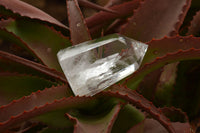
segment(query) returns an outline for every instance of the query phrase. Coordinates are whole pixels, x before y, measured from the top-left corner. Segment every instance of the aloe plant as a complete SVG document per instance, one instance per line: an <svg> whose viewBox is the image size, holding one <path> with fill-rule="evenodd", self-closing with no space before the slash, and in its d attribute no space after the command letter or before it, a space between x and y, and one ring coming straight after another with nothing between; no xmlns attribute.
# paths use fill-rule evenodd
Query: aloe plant
<svg viewBox="0 0 200 133"><path fill-rule="evenodd" d="M193 133L199 130L200 102L199 96L200 48L200 40L199 36L200 26L200 2L197 0L167 0L163 1L159 0L97 0L93 3L85 0L72 0L62 1L58 8L66 8L67 12L62 11L62 15L53 16L61 20L60 16L64 16L68 17L68 22L62 23L43 11L54 7L52 14L56 12L57 5L50 6L49 1L42 1L46 8L40 7L42 10L24 2L19 0L0 0L0 81L0 132L5 133L19 132L28 133L30 132L47 133L53 132L96 133L162 133L166 132L175 133ZM130 76L116 84L97 94L89 97L83 96L74 96L68 83L61 69L56 56L57 52L61 49L93 39L101 37L113 33L119 33L143 42L150 45L141 66L137 71ZM61 4L66 2L66 5Z"/></svg>

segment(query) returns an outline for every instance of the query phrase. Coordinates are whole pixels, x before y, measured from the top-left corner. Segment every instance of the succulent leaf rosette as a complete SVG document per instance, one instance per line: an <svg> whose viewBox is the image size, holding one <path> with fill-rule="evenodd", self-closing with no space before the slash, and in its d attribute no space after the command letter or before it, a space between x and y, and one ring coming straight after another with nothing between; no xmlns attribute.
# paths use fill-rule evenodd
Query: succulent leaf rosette
<svg viewBox="0 0 200 133"><path fill-rule="evenodd" d="M200 30L200 2L197 0L95 0L91 1L83 0L62 0L58 1L54 0L49 1L45 0L36 1L32 0L0 0L0 108L0 133L55 133L127 133L192 133L199 132L200 118L200 40L199 36ZM58 62L57 55L60 50L80 43L109 35L111 34L120 34L144 43L148 45L148 49L138 70L124 79L93 96L75 96ZM108 48L107 51L113 50Z"/></svg>

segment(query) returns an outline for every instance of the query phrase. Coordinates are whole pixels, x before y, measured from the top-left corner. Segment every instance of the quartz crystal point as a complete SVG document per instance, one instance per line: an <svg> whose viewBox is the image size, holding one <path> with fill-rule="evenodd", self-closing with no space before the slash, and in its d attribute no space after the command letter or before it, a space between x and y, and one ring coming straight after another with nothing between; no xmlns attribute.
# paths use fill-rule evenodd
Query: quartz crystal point
<svg viewBox="0 0 200 133"><path fill-rule="evenodd" d="M61 66L68 81L75 95L84 96L82 95L91 96L103 90L122 79L126 77L134 72L138 69L147 50L148 46L145 44L127 37L117 34L113 34L101 38L85 42L59 51L57 55Z"/></svg>

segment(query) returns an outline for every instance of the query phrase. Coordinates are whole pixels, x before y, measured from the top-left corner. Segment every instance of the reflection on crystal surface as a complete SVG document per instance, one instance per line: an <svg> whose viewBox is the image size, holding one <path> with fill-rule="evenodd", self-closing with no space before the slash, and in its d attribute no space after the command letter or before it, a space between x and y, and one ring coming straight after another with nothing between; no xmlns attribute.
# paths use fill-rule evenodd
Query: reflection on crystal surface
<svg viewBox="0 0 200 133"><path fill-rule="evenodd" d="M111 34L113 35L106 36L98 39L85 42L78 45L67 48L60 51L57 55L61 66L70 85L75 95L84 96L82 95L91 96L99 92L115 83L131 74L138 69L147 50L147 45L124 36L117 34Z"/></svg>

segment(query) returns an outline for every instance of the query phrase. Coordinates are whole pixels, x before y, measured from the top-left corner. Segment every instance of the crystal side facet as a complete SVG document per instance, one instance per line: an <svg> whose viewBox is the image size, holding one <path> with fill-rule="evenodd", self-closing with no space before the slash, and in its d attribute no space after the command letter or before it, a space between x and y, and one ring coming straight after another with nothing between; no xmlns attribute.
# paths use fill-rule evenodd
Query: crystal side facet
<svg viewBox="0 0 200 133"><path fill-rule="evenodd" d="M70 85L75 95L84 96L82 95L91 96L105 89L115 83L128 76L134 72L138 69L147 50L148 46L145 44L122 35L117 34L113 34L101 38L81 43L81 44L70 47L59 51L57 55L59 62Z"/></svg>

